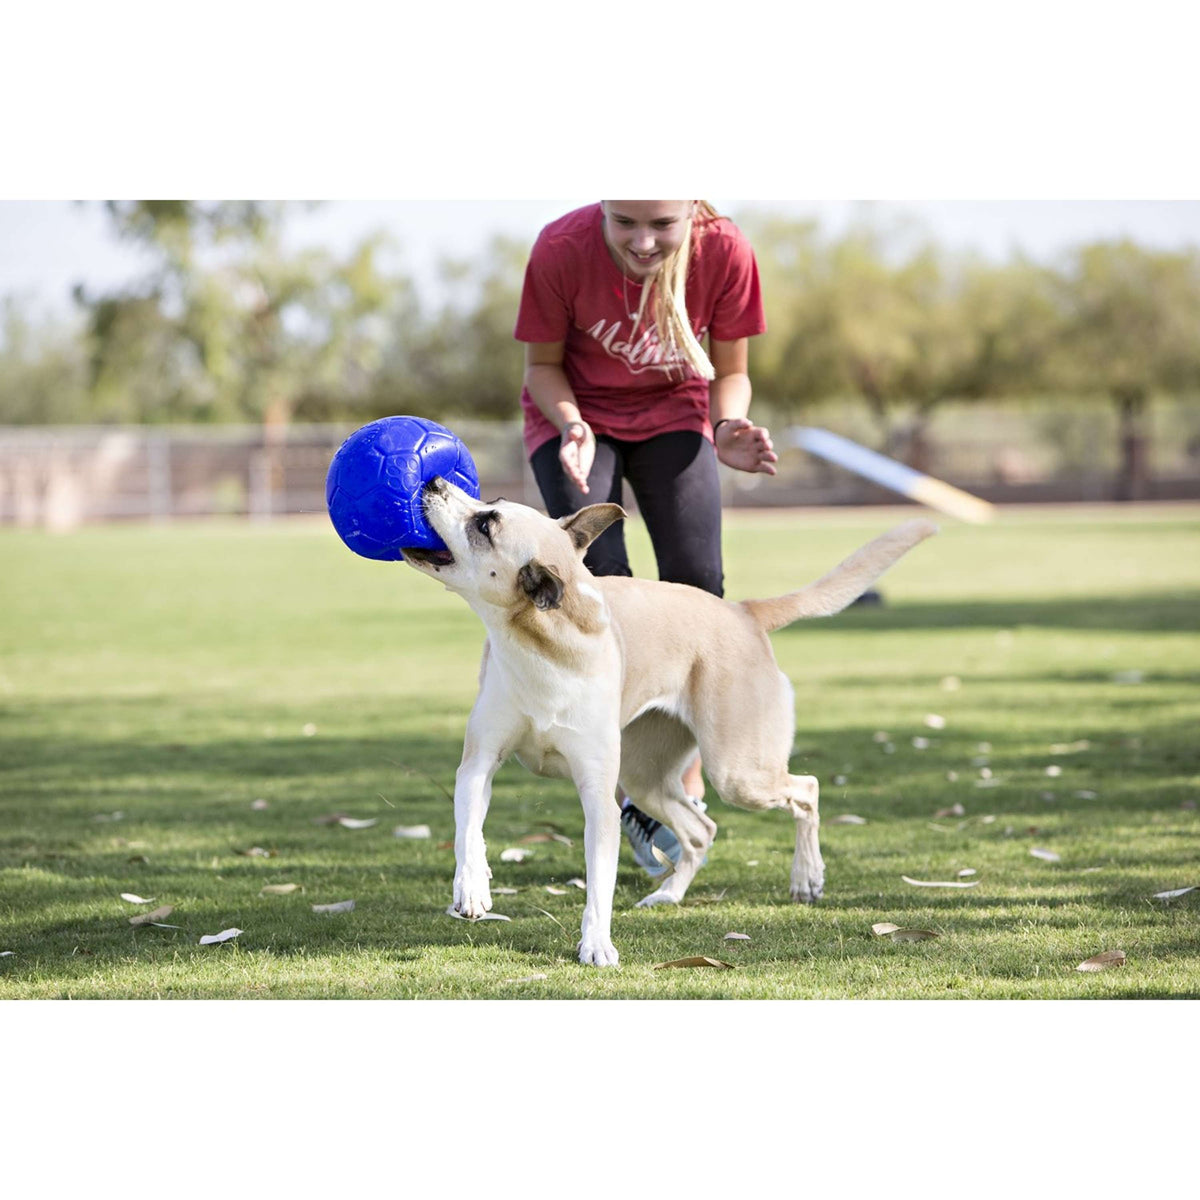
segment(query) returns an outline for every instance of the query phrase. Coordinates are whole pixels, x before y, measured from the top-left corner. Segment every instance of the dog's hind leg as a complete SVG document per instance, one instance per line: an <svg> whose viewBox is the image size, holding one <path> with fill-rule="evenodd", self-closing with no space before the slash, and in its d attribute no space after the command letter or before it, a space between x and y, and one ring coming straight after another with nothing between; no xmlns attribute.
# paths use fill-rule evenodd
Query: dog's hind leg
<svg viewBox="0 0 1200 1200"><path fill-rule="evenodd" d="M641 810L666 825L675 834L681 849L679 861L657 889L639 902L639 907L679 903L700 867L716 833L717 825L687 797L682 782L682 773L695 756L696 742L690 731L681 721L665 713L651 710L630 724L622 733L621 784Z"/></svg>

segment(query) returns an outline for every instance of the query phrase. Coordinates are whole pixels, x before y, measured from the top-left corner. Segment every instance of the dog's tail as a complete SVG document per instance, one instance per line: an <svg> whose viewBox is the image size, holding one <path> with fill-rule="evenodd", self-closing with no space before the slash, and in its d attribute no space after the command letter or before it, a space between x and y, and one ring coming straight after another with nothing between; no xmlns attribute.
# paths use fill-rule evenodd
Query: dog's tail
<svg viewBox="0 0 1200 1200"><path fill-rule="evenodd" d="M914 519L898 526L862 547L821 578L798 591L772 599L743 601L742 606L765 632L777 630L799 619L834 615L843 610L856 599L906 552L938 531L938 527L928 520Z"/></svg>

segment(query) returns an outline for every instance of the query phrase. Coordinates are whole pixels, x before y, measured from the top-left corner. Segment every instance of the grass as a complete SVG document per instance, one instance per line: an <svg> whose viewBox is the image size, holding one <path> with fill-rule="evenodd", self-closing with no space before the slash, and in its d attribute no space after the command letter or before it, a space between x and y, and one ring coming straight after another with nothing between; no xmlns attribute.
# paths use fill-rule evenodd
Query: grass
<svg viewBox="0 0 1200 1200"><path fill-rule="evenodd" d="M681 908L633 909L651 886L623 847L614 926L620 969L586 970L573 957L583 903L582 813L570 789L509 766L498 774L487 831L496 885L519 889L495 904L512 922L467 923L446 917L453 871L451 791L483 633L465 604L403 568L353 558L322 522L98 527L59 537L0 530L0 951L0 998L1078 998L1200 997L1200 891L1165 905L1151 894L1200 883L1199 691L1200 507L1014 511L987 528L947 525L884 580L888 604L790 628L773 640L798 697L794 767L821 777L827 898L811 908L789 903L790 821L713 805L719 840ZM785 591L818 574L897 517L897 512L729 513L726 587L731 598ZM871 935L875 921L936 930L937 940L900 944ZM970 866L979 885L969 890L916 889L900 876L946 880ZM654 970L654 964L694 954L724 959L734 970ZM1126 951L1126 966L1093 975L1076 972L1078 962L1109 948ZM572 840L536 842L524 863L500 863L499 851L541 831ZM130 916L165 902L178 929L131 928ZM337 811L379 822L359 831L314 822ZM650 574L650 554L639 524L631 525L635 566ZM200 936L236 926L245 932L225 945L199 946ZM428 841L393 838L399 824L431 826ZM353 898L354 912L318 915L310 906ZM277 882L303 885L291 896L260 893ZM120 892L156 898L149 907L126 904ZM1031 857L1033 846L1055 850L1058 863ZM861 826L831 823L844 812L867 819ZM934 816L959 803L964 816Z"/></svg>

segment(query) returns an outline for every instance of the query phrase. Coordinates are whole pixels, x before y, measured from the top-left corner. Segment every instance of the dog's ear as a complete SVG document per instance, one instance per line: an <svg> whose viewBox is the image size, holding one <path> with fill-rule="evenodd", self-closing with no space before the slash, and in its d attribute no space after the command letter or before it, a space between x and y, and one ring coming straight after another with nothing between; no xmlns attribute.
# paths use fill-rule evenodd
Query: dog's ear
<svg viewBox="0 0 1200 1200"><path fill-rule="evenodd" d="M519 586L539 610L544 610L561 607L564 586L562 578L551 568L535 560L531 560L520 568L517 577Z"/></svg>
<svg viewBox="0 0 1200 1200"><path fill-rule="evenodd" d="M589 545L614 522L625 518L627 514L620 505L613 503L600 503L585 507L572 515L560 519L559 523L570 536L577 551L582 555Z"/></svg>

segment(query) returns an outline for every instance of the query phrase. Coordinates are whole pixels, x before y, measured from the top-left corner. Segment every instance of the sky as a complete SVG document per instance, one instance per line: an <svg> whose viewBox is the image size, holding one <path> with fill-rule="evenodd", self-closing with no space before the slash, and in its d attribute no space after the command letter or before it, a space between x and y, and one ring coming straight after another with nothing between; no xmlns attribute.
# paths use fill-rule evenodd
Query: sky
<svg viewBox="0 0 1200 1200"><path fill-rule="evenodd" d="M944 200L848 201L779 199L745 198L713 199L721 211L732 215L758 208L818 219L823 230L834 235L862 216L882 224L908 218L951 249L974 250L999 261L1019 250L1039 259L1050 259L1081 242L1127 236L1150 248L1200 247L1200 200ZM309 211L299 207L287 220L288 239L293 246L323 246L342 254L371 232L384 230L398 243L402 262L431 303L443 298L436 265L442 256L475 256L496 233L531 243L542 225L590 198L562 196L544 199L412 199L326 202ZM0 296L17 295L34 314L62 317L71 312L71 288L81 282L93 291L115 288L136 278L150 263L136 247L115 238L99 202L76 203L64 200L0 200Z"/></svg>

